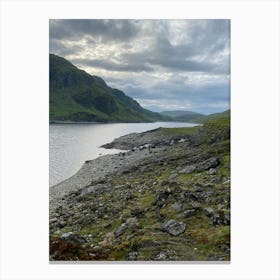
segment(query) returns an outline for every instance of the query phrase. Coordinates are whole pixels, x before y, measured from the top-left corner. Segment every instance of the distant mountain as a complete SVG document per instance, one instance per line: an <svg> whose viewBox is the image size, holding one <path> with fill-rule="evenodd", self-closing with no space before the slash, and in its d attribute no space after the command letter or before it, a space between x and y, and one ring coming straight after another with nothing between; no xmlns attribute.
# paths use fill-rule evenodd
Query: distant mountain
<svg viewBox="0 0 280 280"><path fill-rule="evenodd" d="M174 121L183 122L189 122L195 119L200 118L205 116L205 115L194 112L189 111L177 110L175 111L165 111L161 112L161 114L167 116L172 117Z"/></svg>
<svg viewBox="0 0 280 280"><path fill-rule="evenodd" d="M160 114L171 117L173 121L182 122L202 123L204 123L210 120L212 120L224 118L229 118L230 116L230 110L224 111L224 112L207 115L205 115L198 113L190 111L176 110L178 111L164 111Z"/></svg>
<svg viewBox="0 0 280 280"><path fill-rule="evenodd" d="M90 75L84 71L79 69L65 59L50 53L49 58L50 65L49 73L50 107L49 106L50 122L61 121L79 121L102 122L146 122L170 120L168 116L163 116L158 113L152 112L141 107L136 101L119 90L110 87L99 77Z"/></svg>
<svg viewBox="0 0 280 280"><path fill-rule="evenodd" d="M218 113L210 114L211 115L206 115L193 119L192 121L196 123L204 123L208 121L219 119L223 119L224 118L230 120L230 110L226 110L226 111Z"/></svg>

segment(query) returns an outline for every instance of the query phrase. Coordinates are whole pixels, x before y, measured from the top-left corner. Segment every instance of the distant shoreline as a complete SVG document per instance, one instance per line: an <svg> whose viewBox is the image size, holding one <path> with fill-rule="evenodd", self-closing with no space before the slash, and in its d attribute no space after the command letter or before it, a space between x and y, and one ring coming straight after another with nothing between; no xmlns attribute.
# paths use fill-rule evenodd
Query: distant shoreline
<svg viewBox="0 0 280 280"><path fill-rule="evenodd" d="M49 124L118 124L118 123L122 124L129 123L129 124L134 123L136 124L141 123L159 123L163 122L164 123L168 122L173 123L189 123L198 125L200 124L192 122L174 121L162 121L146 122L142 121L144 122L102 122L78 121L50 121Z"/></svg>

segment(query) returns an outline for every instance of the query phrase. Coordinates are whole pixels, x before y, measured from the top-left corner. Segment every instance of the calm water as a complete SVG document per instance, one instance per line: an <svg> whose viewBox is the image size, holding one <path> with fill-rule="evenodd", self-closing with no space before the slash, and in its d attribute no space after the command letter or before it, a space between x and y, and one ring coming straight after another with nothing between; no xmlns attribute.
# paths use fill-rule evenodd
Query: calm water
<svg viewBox="0 0 280 280"><path fill-rule="evenodd" d="M155 123L129 123L106 124L50 124L50 136L49 149L50 155L49 159L50 163L49 168L50 186L54 185L68 178L78 171L82 165L86 160L90 160L96 158L101 155L119 152L119 150L113 149L108 149L100 148L101 145L112 141L116 138L123 135L135 132L141 132L153 129L159 127L188 127L195 126L195 124L185 123L163 122L159 122Z"/></svg>

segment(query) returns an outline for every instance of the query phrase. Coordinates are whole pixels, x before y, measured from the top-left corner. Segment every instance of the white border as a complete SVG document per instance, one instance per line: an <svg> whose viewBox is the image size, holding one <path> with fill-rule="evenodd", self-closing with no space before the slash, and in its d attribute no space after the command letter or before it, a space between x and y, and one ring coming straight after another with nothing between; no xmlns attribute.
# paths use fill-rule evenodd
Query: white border
<svg viewBox="0 0 280 280"><path fill-rule="evenodd" d="M157 279L279 279L279 181L279 49L279 1L273 1L140 1L102 1L20 1L1 1L1 175L1 210L0 279L11 279ZM231 18L231 63L232 153L232 262L227 265L190 265L134 265L50 265L48 260L48 23L48 18Z"/></svg>

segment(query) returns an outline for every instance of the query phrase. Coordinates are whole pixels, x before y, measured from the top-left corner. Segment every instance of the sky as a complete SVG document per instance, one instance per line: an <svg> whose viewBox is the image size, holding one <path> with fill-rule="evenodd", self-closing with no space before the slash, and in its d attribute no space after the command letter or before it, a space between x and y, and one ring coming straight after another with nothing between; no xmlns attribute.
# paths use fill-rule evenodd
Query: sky
<svg viewBox="0 0 280 280"><path fill-rule="evenodd" d="M217 19L203 20L199 19L177 20L132 20L114 19L104 20L96 19L90 20L84 19L78 20L50 19L50 52L65 58L79 68L84 70L90 74L101 77L111 87L119 89L136 100L145 108L159 112L169 110L185 110L208 114L225 111L230 107L230 20Z"/></svg>

